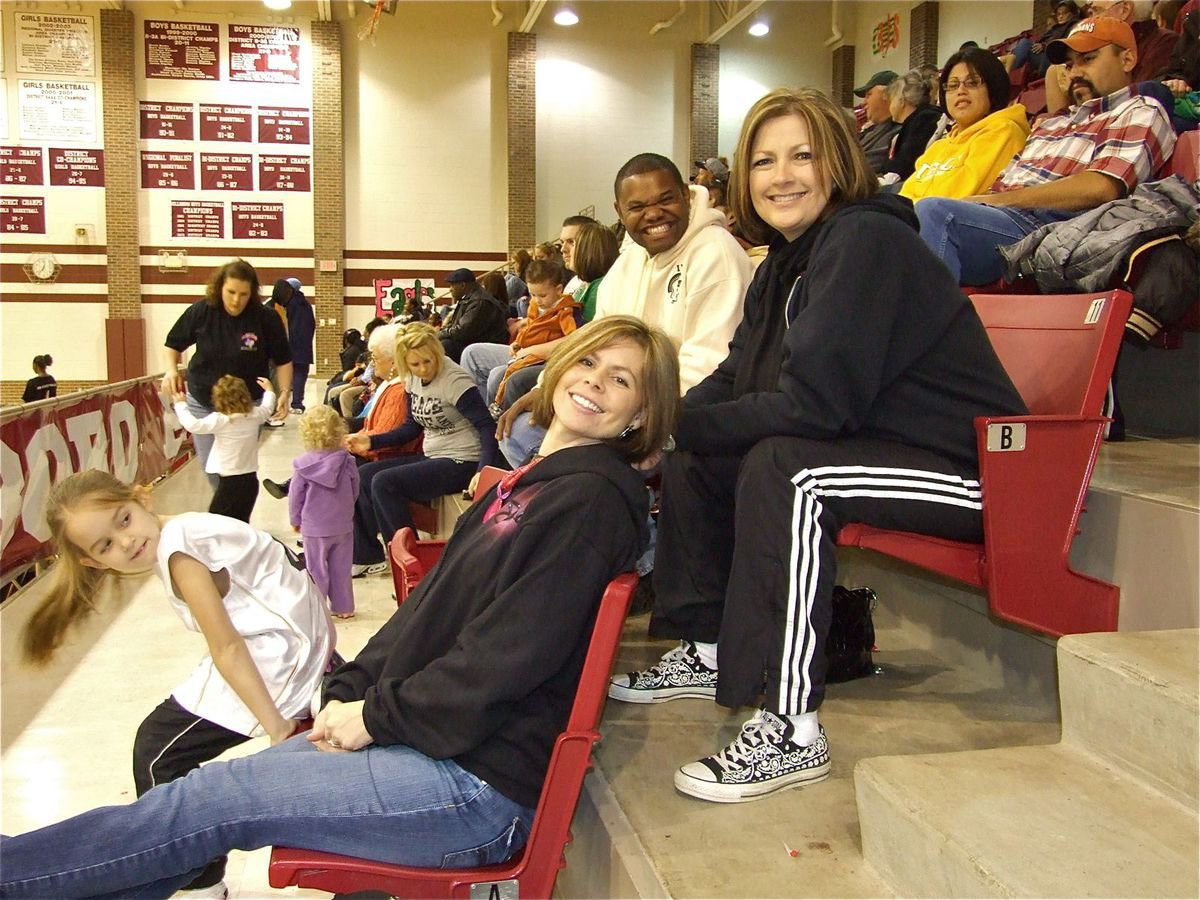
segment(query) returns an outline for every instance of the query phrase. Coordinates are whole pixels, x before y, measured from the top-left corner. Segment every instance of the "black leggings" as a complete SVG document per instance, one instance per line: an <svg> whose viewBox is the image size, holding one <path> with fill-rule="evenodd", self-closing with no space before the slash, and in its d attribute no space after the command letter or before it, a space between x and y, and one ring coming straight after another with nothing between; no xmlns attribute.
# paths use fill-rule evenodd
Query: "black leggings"
<svg viewBox="0 0 1200 900"><path fill-rule="evenodd" d="M139 726L135 739L133 753L133 771L136 794L140 797L155 786L180 778L229 749L250 740L248 736L232 731L189 712L171 697L161 703ZM223 880L227 857L222 856L209 863L187 887L193 889L209 887Z"/></svg>
<svg viewBox="0 0 1200 900"><path fill-rule="evenodd" d="M254 506L259 488L257 474L252 472L238 475L218 475L218 484L209 508L210 513L228 516L248 523Z"/></svg>

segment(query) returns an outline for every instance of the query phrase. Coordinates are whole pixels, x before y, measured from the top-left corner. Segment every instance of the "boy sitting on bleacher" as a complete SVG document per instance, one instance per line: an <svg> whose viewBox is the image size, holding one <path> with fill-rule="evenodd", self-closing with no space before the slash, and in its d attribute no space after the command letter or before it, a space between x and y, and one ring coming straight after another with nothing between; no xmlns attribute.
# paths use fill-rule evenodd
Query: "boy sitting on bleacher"
<svg viewBox="0 0 1200 900"><path fill-rule="evenodd" d="M526 271L526 282L531 298L528 318L517 332L511 345L512 359L505 367L498 367L489 376L489 398L491 411L497 418L502 411L506 385L510 376L521 369L544 362L553 348L566 336L578 328L581 308L572 296L563 292L562 271L557 265L534 259Z"/></svg>

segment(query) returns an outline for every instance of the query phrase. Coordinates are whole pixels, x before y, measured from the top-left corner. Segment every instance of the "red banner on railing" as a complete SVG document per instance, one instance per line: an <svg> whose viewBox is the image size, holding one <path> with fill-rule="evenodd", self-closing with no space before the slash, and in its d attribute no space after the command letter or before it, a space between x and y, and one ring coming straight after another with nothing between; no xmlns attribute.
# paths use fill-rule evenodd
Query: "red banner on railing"
<svg viewBox="0 0 1200 900"><path fill-rule="evenodd" d="M127 482L145 484L183 465L190 456L191 440L169 407L163 408L156 379L118 385L106 392L82 394L78 400L36 406L0 425L0 471L4 480L0 492L0 527L3 531L0 576L50 554L49 533L45 520L45 506L51 486L76 471L92 468L108 470Z"/></svg>

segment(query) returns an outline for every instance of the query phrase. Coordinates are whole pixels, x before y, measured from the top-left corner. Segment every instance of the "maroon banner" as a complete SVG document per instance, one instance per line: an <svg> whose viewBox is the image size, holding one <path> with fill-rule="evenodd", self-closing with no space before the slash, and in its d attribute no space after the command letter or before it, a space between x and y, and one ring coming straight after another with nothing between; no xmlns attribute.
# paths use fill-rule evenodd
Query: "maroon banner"
<svg viewBox="0 0 1200 900"><path fill-rule="evenodd" d="M311 190L311 158L304 156L287 156L259 155L259 191L290 191L307 192Z"/></svg>
<svg viewBox="0 0 1200 900"><path fill-rule="evenodd" d="M0 184L11 185L43 185L44 181L42 161L43 157L42 147L0 146Z"/></svg>
<svg viewBox="0 0 1200 900"><path fill-rule="evenodd" d="M264 239L282 240L284 236L284 205L280 203L248 203L232 202L232 239L237 240Z"/></svg>
<svg viewBox="0 0 1200 900"><path fill-rule="evenodd" d="M50 148L50 185L55 186L80 187L104 187L104 150L98 149Z"/></svg>
<svg viewBox="0 0 1200 900"><path fill-rule="evenodd" d="M167 103L139 101L139 137L144 140L151 139L194 140L194 108L192 103Z"/></svg>
<svg viewBox="0 0 1200 900"><path fill-rule="evenodd" d="M298 28L272 25L242 25L230 24L228 37L229 77L232 82L256 82L298 84L300 80L300 33Z"/></svg>
<svg viewBox="0 0 1200 900"><path fill-rule="evenodd" d="M307 108L291 108L258 106L258 143L311 144L311 110Z"/></svg>
<svg viewBox="0 0 1200 900"><path fill-rule="evenodd" d="M45 213L45 197L28 197L0 196L0 233L11 234L46 234Z"/></svg>
<svg viewBox="0 0 1200 900"><path fill-rule="evenodd" d="M172 237L183 238L199 238L220 239L224 238L224 203L219 201L171 201Z"/></svg>
<svg viewBox="0 0 1200 900"><path fill-rule="evenodd" d="M92 468L110 471L126 482L146 484L186 463L190 453L190 439L169 408L164 409L155 379L80 398L37 407L0 425L0 453L3 457L4 487L0 572L6 573L50 554L49 531L45 522L45 506L50 487L74 472Z"/></svg>
<svg viewBox="0 0 1200 900"><path fill-rule="evenodd" d="M206 104L199 104L200 128L200 140L249 143L253 141L252 118L252 108L248 106L230 106Z"/></svg>
<svg viewBox="0 0 1200 900"><path fill-rule="evenodd" d="M219 50L219 29L217 24L146 20L144 24L145 62L145 77L150 78L197 80L218 80L220 75Z"/></svg>
<svg viewBox="0 0 1200 900"><path fill-rule="evenodd" d="M194 153L171 153L142 150L141 155L141 188L146 189L194 189Z"/></svg>
<svg viewBox="0 0 1200 900"><path fill-rule="evenodd" d="M201 190L226 190L253 191L253 157L249 154L219 154L201 153L200 170Z"/></svg>

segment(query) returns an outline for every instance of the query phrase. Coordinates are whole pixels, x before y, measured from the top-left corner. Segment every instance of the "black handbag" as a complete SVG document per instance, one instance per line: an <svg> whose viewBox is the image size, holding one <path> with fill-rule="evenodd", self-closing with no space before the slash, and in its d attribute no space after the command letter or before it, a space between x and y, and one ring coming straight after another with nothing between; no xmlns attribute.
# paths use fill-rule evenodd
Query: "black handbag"
<svg viewBox="0 0 1200 900"><path fill-rule="evenodd" d="M831 683L844 682L876 674L872 658L872 652L875 648L875 632L872 617L877 601L874 591L865 587L852 589L836 585L833 590L831 626L825 647L827 662L826 682Z"/></svg>

